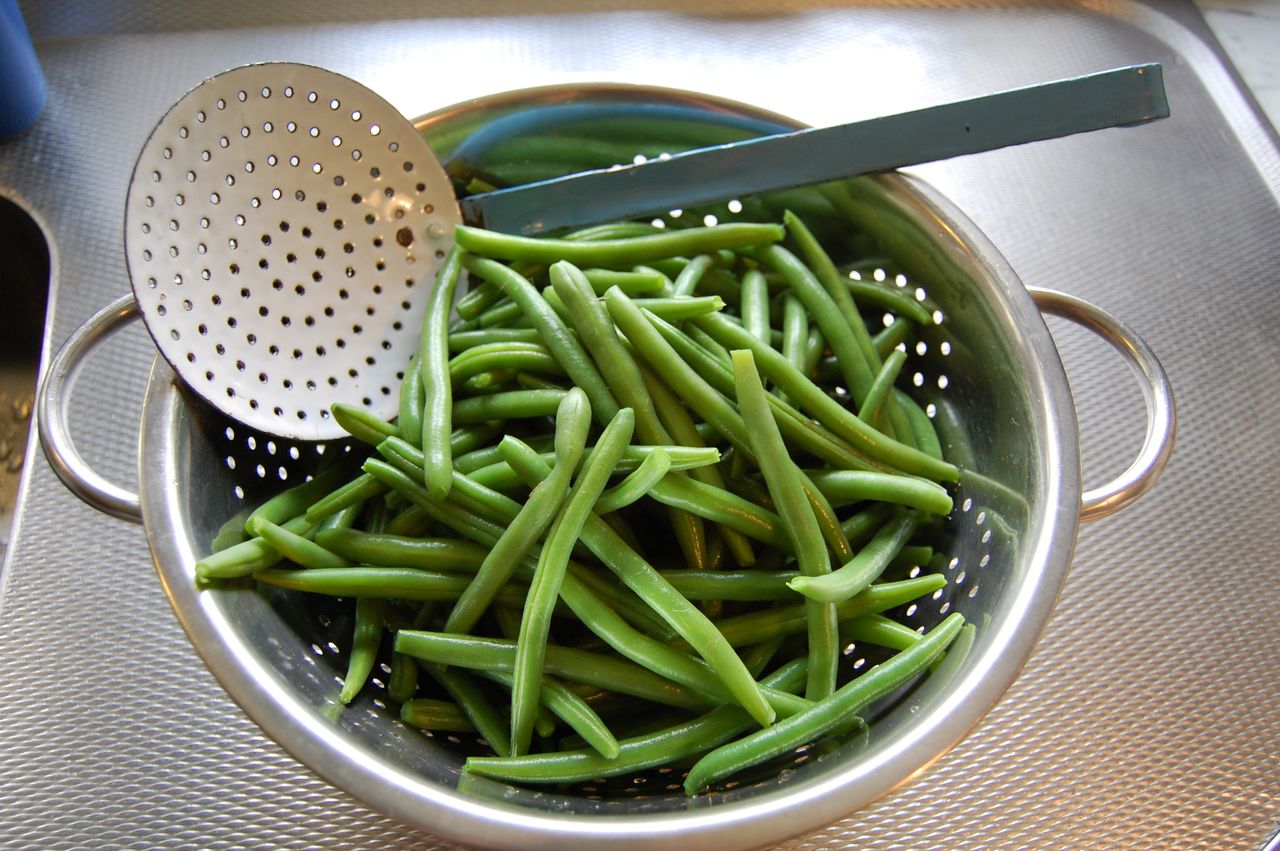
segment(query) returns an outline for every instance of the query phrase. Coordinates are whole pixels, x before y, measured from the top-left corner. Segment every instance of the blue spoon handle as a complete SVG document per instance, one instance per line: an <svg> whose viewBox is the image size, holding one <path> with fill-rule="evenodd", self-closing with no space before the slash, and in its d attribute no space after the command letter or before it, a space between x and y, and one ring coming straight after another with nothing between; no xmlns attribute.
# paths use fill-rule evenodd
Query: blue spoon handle
<svg viewBox="0 0 1280 851"><path fill-rule="evenodd" d="M1106 128L1144 123L1170 115L1160 64L1142 64L1016 89L934 107L827 128L807 129L690 151L642 164L587 172L467 197L459 203L466 224L509 233L534 234L646 215L780 189L876 172Z"/></svg>

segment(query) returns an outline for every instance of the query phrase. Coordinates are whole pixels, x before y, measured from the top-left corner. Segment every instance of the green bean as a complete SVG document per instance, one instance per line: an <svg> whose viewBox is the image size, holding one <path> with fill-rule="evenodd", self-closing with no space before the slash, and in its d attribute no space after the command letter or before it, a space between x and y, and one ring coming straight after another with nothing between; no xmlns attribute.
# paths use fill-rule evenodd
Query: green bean
<svg viewBox="0 0 1280 851"><path fill-rule="evenodd" d="M365 443L375 446L386 437L399 434L399 428L380 419L364 408L336 402L331 408L331 412L336 422L353 437Z"/></svg>
<svg viewBox="0 0 1280 851"><path fill-rule="evenodd" d="M505 423L499 420L492 420L477 424L455 428L450 435L451 454L455 457L468 453L488 444L499 435L503 433Z"/></svg>
<svg viewBox="0 0 1280 851"><path fill-rule="evenodd" d="M879 332L873 338L873 343L878 354L883 358L887 358L891 352L904 344L916 327L916 323L910 320L898 316L890 325Z"/></svg>
<svg viewBox="0 0 1280 851"><path fill-rule="evenodd" d="M413 478L391 465L376 459L368 459L365 463L365 470L372 473L391 487L402 493L423 510L426 515L480 544L492 547L500 537L505 527L448 501L444 502L433 501L421 486L417 485ZM629 619L656 635L671 635L664 625L641 602L627 595L615 592L609 595L609 602L627 615ZM600 584L587 589L585 582L591 575L572 564L561 593L567 604L584 606L598 601L594 595L606 592ZM500 495L495 495L497 499L490 506L506 512L508 519L517 516L519 505ZM587 627L595 631L601 627L580 611L579 616ZM606 606L600 617L617 616Z"/></svg>
<svg viewBox="0 0 1280 851"><path fill-rule="evenodd" d="M402 703L400 714L401 721L407 725L426 730L446 732L475 732L475 727L458 708L456 704L427 698L415 698ZM416 663L412 667L416 670Z"/></svg>
<svg viewBox="0 0 1280 851"><path fill-rule="evenodd" d="M781 226L772 224L728 223L712 227L672 230L626 239L611 239L592 241L572 241L514 236L459 225L455 232L456 242L468 251L487 257L551 264L564 259L579 267L590 266L629 267L667 257L714 252L722 248L738 248L779 242L785 233Z"/></svg>
<svg viewBox="0 0 1280 851"><path fill-rule="evenodd" d="M895 388L894 395L906 415L917 445L924 452L932 457L943 459L943 453L937 433L929 416L911 397Z"/></svg>
<svg viewBox="0 0 1280 851"><path fill-rule="evenodd" d="M640 369L642 378L661 422L670 434L673 440L689 448L702 448L705 443L685 405L649 367L641 365ZM738 564L745 567L755 563L755 555L752 545L746 536L726 526L717 526L721 539ZM725 481L718 468L712 465L693 467L689 477L710 486L725 489ZM671 469L681 469L674 461ZM708 544L708 561L712 557Z"/></svg>
<svg viewBox="0 0 1280 851"><path fill-rule="evenodd" d="M647 353L645 357L653 363L665 364L664 377L680 386L681 396L705 419L711 420L718 430L738 448L750 454L741 418L724 397L733 393L733 379L727 358L721 363L682 332L659 318L641 315L658 332L666 348L650 338L644 328L636 324L629 336L639 335ZM771 392L767 397L782 433L799 448L839 467L858 469L892 469L858 451L817 424ZM630 325L637 320L629 315L619 321ZM625 314L630 312L620 303L616 309Z"/></svg>
<svg viewBox="0 0 1280 851"><path fill-rule="evenodd" d="M422 435L419 444L425 452L424 480L429 493L436 499L444 499L451 486L452 450L450 433L453 423L452 385L448 374L448 320L465 254L456 244L448 253L437 275L435 284L428 298L421 331L418 363L423 393Z"/></svg>
<svg viewBox="0 0 1280 851"><path fill-rule="evenodd" d="M418 666L415 660L405 655L393 652L387 682L387 694L391 700L402 704L402 720L405 720L403 704L410 702L417 690L418 680ZM415 726L426 726L423 724L415 724Z"/></svg>
<svg viewBox="0 0 1280 851"><path fill-rule="evenodd" d="M448 334L448 348L451 353L459 353L478 346L496 343L537 343L542 339L534 328L488 328L473 331L455 332Z"/></svg>
<svg viewBox="0 0 1280 851"><path fill-rule="evenodd" d="M607 422L616 413L618 406L599 371L575 336L529 281L502 264L487 259L470 258L467 263L467 271L495 281L534 325L546 346L560 363L571 380L587 394L594 414L601 423Z"/></svg>
<svg viewBox="0 0 1280 851"><path fill-rule="evenodd" d="M586 744L606 759L615 759L619 752L618 741L601 718L582 698L555 679L544 675L540 684L539 698L542 706L558 717L583 738ZM513 674L497 671L489 671L481 675L500 683L510 690L514 687L515 680Z"/></svg>
<svg viewBox="0 0 1280 851"><path fill-rule="evenodd" d="M532 326L516 324L525 315L519 304L513 301L504 301L487 310L476 320L480 326L479 330L497 330L501 329L512 330L534 329Z"/></svg>
<svg viewBox="0 0 1280 851"><path fill-rule="evenodd" d="M331 492L351 476L350 464L338 463L300 484L287 489L263 503L250 513L243 527L247 531L249 523L260 518L279 525L309 510L311 506Z"/></svg>
<svg viewBox="0 0 1280 851"><path fill-rule="evenodd" d="M872 426L878 426L883 408L887 400L891 398L894 384L906 360L906 353L896 348L883 362L858 412L858 416Z"/></svg>
<svg viewBox="0 0 1280 851"><path fill-rule="evenodd" d="M715 625L676 590L606 524L597 517L589 517L583 526L583 541L608 568L657 613L704 659L729 694L761 723L769 723L774 711L766 702L754 681ZM548 475L550 471L540 457L525 455L531 484ZM635 652L631 648L621 653Z"/></svg>
<svg viewBox="0 0 1280 851"><path fill-rule="evenodd" d="M753 676L758 678L769 664L785 642L785 637L780 636L755 644L742 655L743 662ZM807 660L801 659L795 659L788 663L788 666L797 662L807 666Z"/></svg>
<svg viewBox="0 0 1280 851"><path fill-rule="evenodd" d="M898 291L869 282L857 279L849 279L845 282L848 290L854 297L883 308L920 325L930 325L935 324L929 311L916 300Z"/></svg>
<svg viewBox="0 0 1280 851"><path fill-rule="evenodd" d="M329 568L344 567L350 564L347 560L332 553L303 536L261 518L250 520L248 531L261 538L284 557L305 568Z"/></svg>
<svg viewBox="0 0 1280 851"><path fill-rule="evenodd" d="M795 368L807 375L806 348L809 336L809 318L802 302L795 296L789 292L784 295L783 306L783 341L782 354Z"/></svg>
<svg viewBox="0 0 1280 851"><path fill-rule="evenodd" d="M470 348L452 358L449 362L449 377L455 386L467 378L490 370L503 369L539 372L552 375L564 375L560 365L546 348L539 343L523 343L493 342Z"/></svg>
<svg viewBox="0 0 1280 851"><path fill-rule="evenodd" d="M815 376L818 363L827 349L827 344L820 329L816 326L811 328L805 345L803 374L808 377ZM834 354L831 359L834 366L833 375L839 375L839 368Z"/></svg>
<svg viewBox="0 0 1280 851"><path fill-rule="evenodd" d="M651 454L660 449L670 458L671 471L692 470L716 464L720 459L720 452L713 447L678 445L657 446L633 444L627 448L614 471L618 475L632 472ZM501 461L470 471L469 476L476 482L498 491L507 491L519 486L520 479L508 461ZM544 460L550 460L554 457L551 452L537 452Z"/></svg>
<svg viewBox="0 0 1280 851"><path fill-rule="evenodd" d="M863 549L848 563L824 576L798 576L788 583L790 587L812 600L828 603L841 602L862 591L875 581L915 532L917 524L914 515L905 513L884 526Z"/></svg>
<svg viewBox="0 0 1280 851"><path fill-rule="evenodd" d="M917 643L851 681L812 707L780 721L774 725L717 748L695 763L685 781L685 792L693 794L718 780L819 738L870 703L887 694L926 670L955 637L964 624L964 617L954 612Z"/></svg>
<svg viewBox="0 0 1280 851"><path fill-rule="evenodd" d="M245 531L245 522L252 513L251 509L246 507L234 515L220 526L210 543L210 553L216 553L247 541L250 537Z"/></svg>
<svg viewBox="0 0 1280 851"><path fill-rule="evenodd" d="M353 634L348 659L348 665L339 699L342 704L349 704L364 686L376 660L383 629L384 600L379 598L361 598L356 600Z"/></svg>
<svg viewBox="0 0 1280 851"><path fill-rule="evenodd" d="M603 490L618 459L631 438L636 417L630 408L621 408L605 429L594 448L589 452L568 498L559 511L540 555L523 613L513 673L511 742L514 756L527 752L531 739L534 714L541 685L546 642L550 627L551 611L559 595L572 549L594 504Z"/></svg>
<svg viewBox="0 0 1280 851"><path fill-rule="evenodd" d="M646 495L655 483L661 480L671 469L670 456L660 448L648 456L642 463L619 484L601 494L593 509L597 515L609 514L631 504Z"/></svg>
<svg viewBox="0 0 1280 851"><path fill-rule="evenodd" d="M653 370L664 378L679 397L705 420L710 423L736 446L750 449L742 420L731 404L686 363L625 294L616 288L609 290L605 297L607 308L615 323Z"/></svg>
<svg viewBox="0 0 1280 851"><path fill-rule="evenodd" d="M566 240L583 241L596 241L604 239L623 239L660 233L660 229L649 223L623 221L598 224L578 229L565 234L562 238Z"/></svg>
<svg viewBox="0 0 1280 851"><path fill-rule="evenodd" d="M903 471L938 480L955 481L959 473L953 465L933 458L912 447L891 439L861 421L794 368L782 355L757 340L746 331L718 315L713 314L694 320L723 343L751 350L760 369L793 399L802 404L833 432L873 458Z"/></svg>
<svg viewBox="0 0 1280 851"><path fill-rule="evenodd" d="M421 446L422 432L422 416L425 404L425 397L417 353L411 357L402 380L399 395L399 412L396 422L399 436L417 446Z"/></svg>
<svg viewBox="0 0 1280 851"><path fill-rule="evenodd" d="M458 300L454 308L458 315L464 319L472 319L476 317L503 297L502 291L495 285L486 281L481 281Z"/></svg>
<svg viewBox="0 0 1280 851"><path fill-rule="evenodd" d="M248 576L258 570L267 568L279 562L284 557L261 537L256 537L211 554L198 561L195 566L195 573L200 580L219 579L232 579ZM302 515L281 524L281 528L296 534L307 534L316 526Z"/></svg>
<svg viewBox="0 0 1280 851"><path fill-rule="evenodd" d="M840 634L842 641L864 642L896 650L904 650L912 646L922 638L922 634L911 628L879 614L869 614L841 623Z"/></svg>
<svg viewBox="0 0 1280 851"><path fill-rule="evenodd" d="M750 612L721 619L716 625L726 640L734 647L742 647L779 636L804 632L807 628L806 603ZM836 606L837 620L843 621L865 614L885 611L912 601L946 586L946 577L939 574L925 574L911 579L877 583L860 593Z"/></svg>
<svg viewBox="0 0 1280 851"><path fill-rule="evenodd" d="M472 573L478 570L488 552L486 548L469 542L443 538L408 537L385 533L373 533L352 529L323 529L316 534L315 542L334 554L351 562L394 567L411 567L434 571Z"/></svg>
<svg viewBox="0 0 1280 851"><path fill-rule="evenodd" d="M629 295L636 296L660 292L668 283L666 276L654 271L623 271L594 268L587 268L582 271L598 295L602 295L612 286L618 286Z"/></svg>
<svg viewBox="0 0 1280 851"><path fill-rule="evenodd" d="M680 321L724 310L725 302L718 294L710 296L674 297L640 297L633 299L638 306L668 321Z"/></svg>
<svg viewBox="0 0 1280 851"><path fill-rule="evenodd" d="M771 245L757 252L761 260L783 275L792 292L803 301L809 314L835 353L846 384L856 403L860 405L873 379L873 370L855 336L852 328L825 287L802 261L788 250L778 245Z"/></svg>
<svg viewBox="0 0 1280 851"><path fill-rule="evenodd" d="M563 391L547 390L516 390L460 400L453 407L453 420L455 424L470 425L493 419L518 419L533 418L553 415L565 394Z"/></svg>
<svg viewBox="0 0 1280 851"><path fill-rule="evenodd" d="M888 504L875 503L868 507L851 515L841 522L841 530L852 547L858 547L870 540L877 530L887 522L891 513L891 508Z"/></svg>
<svg viewBox="0 0 1280 851"><path fill-rule="evenodd" d="M731 372L729 352L724 346L696 325L686 324L681 330L688 339L707 354L711 356L722 369Z"/></svg>
<svg viewBox="0 0 1280 851"><path fill-rule="evenodd" d="M388 520L383 531L388 534L392 534L409 537L420 537L426 534L433 522L419 506L410 504L407 508L400 511Z"/></svg>
<svg viewBox="0 0 1280 851"><path fill-rule="evenodd" d="M546 649L544 664L546 673L563 679L649 700L663 705L702 711L712 704L709 699L634 663L610 656L549 644ZM516 643L509 640L420 631L399 630L395 639L395 650L427 662L445 665L510 673L514 666Z"/></svg>
<svg viewBox="0 0 1280 851"><path fill-rule="evenodd" d="M485 467L502 462L502 456L499 449L501 440L490 445L454 458L454 468L463 473L471 474ZM555 437L551 434L533 436L527 439L529 444L541 452L551 452Z"/></svg>
<svg viewBox="0 0 1280 851"><path fill-rule="evenodd" d="M365 474L361 474L317 501L306 510L305 517L309 523L318 523L336 513L352 506L357 506L374 497L386 492L386 487L372 477Z"/></svg>
<svg viewBox="0 0 1280 851"><path fill-rule="evenodd" d="M427 670L445 690L480 734L498 755L510 755L510 745L503 720L487 697L470 676L464 672L432 664Z"/></svg>
<svg viewBox="0 0 1280 851"><path fill-rule="evenodd" d="M336 568L318 568L303 570L268 568L257 571L253 575L258 581L292 590L329 596L352 597L372 597L424 601L455 601L470 584L471 576L455 573L440 573L414 568L370 566ZM509 593L503 598L505 602L518 606L522 599L519 588L512 585Z"/></svg>
<svg viewBox="0 0 1280 851"><path fill-rule="evenodd" d="M563 392L571 388L564 382L557 382L530 372L519 371L515 375L515 382L524 389L540 389L555 390Z"/></svg>
<svg viewBox="0 0 1280 851"><path fill-rule="evenodd" d="M771 328L767 284L763 273L756 269L752 269L743 276L742 282L741 313L744 326L748 332L767 344L771 341Z"/></svg>
<svg viewBox="0 0 1280 851"><path fill-rule="evenodd" d="M465 771L511 782L532 783L568 783L590 780L598 777L632 773L692 756L733 738L752 728L752 720L741 708L724 705L692 721L652 733L622 740L617 757L608 761L589 749L508 758L494 757L470 757L465 764ZM789 690L798 686L805 676L804 660L795 660L764 681L776 688Z"/></svg>
<svg viewBox="0 0 1280 851"><path fill-rule="evenodd" d="M317 527L316 534L326 530L347 529L352 528L362 515L364 507L362 504L355 504L342 509L324 518Z"/></svg>
<svg viewBox="0 0 1280 851"><path fill-rule="evenodd" d="M672 294L677 297L691 297L696 290L699 282L712 265L713 261L711 256L704 254L696 257L681 268L672 284Z"/></svg>
<svg viewBox="0 0 1280 851"><path fill-rule="evenodd" d="M814 470L807 472L814 484L837 507L865 500L872 500L906 506L940 516L946 516L953 509L953 499L945 488L931 481L905 476L868 471L838 470Z"/></svg>
<svg viewBox="0 0 1280 851"><path fill-rule="evenodd" d="M736 350L731 352L739 405L763 476L792 544L801 578L820 577L831 572L829 554L823 541L819 525L807 498L799 470L791 460L766 399L764 388L750 351ZM805 696L811 699L822 699L833 691L839 654L835 606L816 602L808 606L809 677Z"/></svg>
<svg viewBox="0 0 1280 851"><path fill-rule="evenodd" d="M619 339L608 313L578 269L573 264L562 261L551 265L549 272L552 286L570 309L574 326L587 350L599 366L606 383L618 403L633 409L636 431L641 441L651 444L670 444L674 441L660 421L635 360ZM686 559L696 566L706 566L705 528L698 517L678 512L668 512L669 518L677 541Z"/></svg>
<svg viewBox="0 0 1280 851"><path fill-rule="evenodd" d="M759 570L731 571L686 570L662 571L661 575L680 594L691 600L757 601L780 600L795 600L794 592L786 585L788 581L798 575L795 571L775 572Z"/></svg>
<svg viewBox="0 0 1280 851"><path fill-rule="evenodd" d="M591 414L585 393L575 388L567 393L557 413L556 432L556 471L535 488L485 557L472 583L455 605L446 622L445 631L466 632L472 628L497 593L548 527L561 506L567 494L572 476L584 452Z"/></svg>
<svg viewBox="0 0 1280 851"><path fill-rule="evenodd" d="M878 356L867 332L865 323L846 287L847 282L840 274L826 252L801 218L789 210L784 213L784 222L789 236L795 243L800 255L831 298L852 334L865 362L872 371L880 367Z"/></svg>
<svg viewBox="0 0 1280 851"><path fill-rule="evenodd" d="M669 475L653 486L649 494L654 500L715 522L774 547L791 552L793 545L778 515L732 493L688 478Z"/></svg>

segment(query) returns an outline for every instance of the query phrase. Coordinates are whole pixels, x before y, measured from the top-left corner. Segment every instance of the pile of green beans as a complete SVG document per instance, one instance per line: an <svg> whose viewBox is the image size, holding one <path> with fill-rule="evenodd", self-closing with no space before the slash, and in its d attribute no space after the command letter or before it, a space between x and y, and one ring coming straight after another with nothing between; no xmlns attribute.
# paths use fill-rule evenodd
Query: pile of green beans
<svg viewBox="0 0 1280 851"><path fill-rule="evenodd" d="M928 671L963 627L955 613L926 633L888 615L943 589L941 519L950 513L957 469L944 458L929 417L898 385L914 327L933 320L915 301L889 298L839 268L800 218L788 213L782 223L735 223L672 230L638 222L599 226L552 239L532 239L460 226L426 305L420 349L406 369L397 420L384 422L358 406L335 405L333 413L359 447L345 461L264 503L218 537L219 547L194 568L208 582L251 580L285 593L339 597L352 613L347 670L338 699L346 705L367 688L378 665L388 666L384 686L405 724L428 731L474 733L492 754L468 757L467 772L520 784L567 784L665 766L682 769L690 796L752 771L805 743L846 736L863 726L859 711ZM843 651L850 640L882 648L879 663L858 671ZM893 319L874 335L859 311Z"/></svg>

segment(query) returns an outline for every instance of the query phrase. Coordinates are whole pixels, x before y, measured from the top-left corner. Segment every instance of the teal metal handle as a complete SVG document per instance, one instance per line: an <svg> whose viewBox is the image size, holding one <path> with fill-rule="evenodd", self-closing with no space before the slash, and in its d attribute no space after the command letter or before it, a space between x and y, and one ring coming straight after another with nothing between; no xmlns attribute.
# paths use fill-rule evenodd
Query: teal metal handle
<svg viewBox="0 0 1280 851"><path fill-rule="evenodd" d="M769 191L871 173L1106 128L1140 124L1170 115L1160 64L1142 64L1021 88L939 106L827 128L801 130L690 151L636 165L587 172L471 196L460 201L463 220L469 224L509 233L536 234L630 217L654 214Z"/></svg>

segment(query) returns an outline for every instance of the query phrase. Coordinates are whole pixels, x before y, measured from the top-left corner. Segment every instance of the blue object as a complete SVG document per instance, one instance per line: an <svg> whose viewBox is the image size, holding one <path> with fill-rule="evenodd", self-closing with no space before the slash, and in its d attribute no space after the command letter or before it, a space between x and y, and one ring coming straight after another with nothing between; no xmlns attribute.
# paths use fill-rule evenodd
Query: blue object
<svg viewBox="0 0 1280 851"><path fill-rule="evenodd" d="M681 153L642 164L598 170L475 195L459 201L464 222L508 233L536 234L680 208L784 188L861 175L1111 127L1141 124L1170 115L1160 64L1144 64L1010 90L968 100L834 127L800 130Z"/></svg>
<svg viewBox="0 0 1280 851"><path fill-rule="evenodd" d="M47 86L29 34L15 0L0 0L0 139L11 137L30 126L42 113L47 99Z"/></svg>

